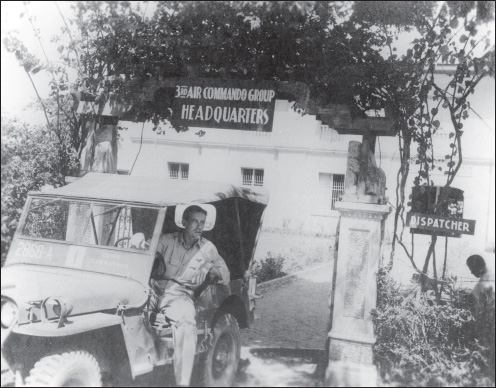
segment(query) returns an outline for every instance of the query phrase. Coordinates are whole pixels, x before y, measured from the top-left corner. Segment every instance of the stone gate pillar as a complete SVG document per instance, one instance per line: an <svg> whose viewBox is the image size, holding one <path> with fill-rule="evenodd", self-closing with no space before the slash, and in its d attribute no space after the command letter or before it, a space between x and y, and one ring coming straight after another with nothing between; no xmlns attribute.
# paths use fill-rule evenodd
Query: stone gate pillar
<svg viewBox="0 0 496 388"><path fill-rule="evenodd" d="M389 206L369 203L351 202L336 202L336 208L341 214L334 300L332 319L332 328L328 335L330 339L329 348L329 363L326 372L326 386L370 387L377 385L377 373L373 360L372 346L375 342L372 319L370 312L376 307L377 287L376 278L381 251L381 242L383 237L385 220L391 210Z"/></svg>

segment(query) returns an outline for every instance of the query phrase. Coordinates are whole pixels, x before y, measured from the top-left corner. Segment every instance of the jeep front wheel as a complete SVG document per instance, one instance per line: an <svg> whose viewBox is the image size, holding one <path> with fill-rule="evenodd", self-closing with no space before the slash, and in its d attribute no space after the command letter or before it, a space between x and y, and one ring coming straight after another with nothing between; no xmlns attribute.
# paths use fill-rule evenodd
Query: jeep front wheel
<svg viewBox="0 0 496 388"><path fill-rule="evenodd" d="M224 314L217 319L213 329L213 336L212 345L206 357L204 368L204 382L205 386L216 387L231 386L237 372L240 355L240 332L237 320L230 314Z"/></svg>
<svg viewBox="0 0 496 388"><path fill-rule="evenodd" d="M35 364L26 380L25 386L36 387L78 387L82 386L91 387L102 387L101 372L98 363L95 357L85 351L74 351L48 356L43 358Z"/></svg>

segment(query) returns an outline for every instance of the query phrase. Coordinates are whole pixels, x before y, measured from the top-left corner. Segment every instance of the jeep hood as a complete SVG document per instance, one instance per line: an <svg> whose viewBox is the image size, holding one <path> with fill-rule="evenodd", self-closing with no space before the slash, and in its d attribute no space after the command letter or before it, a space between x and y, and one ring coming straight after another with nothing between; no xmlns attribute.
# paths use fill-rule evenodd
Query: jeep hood
<svg viewBox="0 0 496 388"><path fill-rule="evenodd" d="M50 297L64 297L69 300L73 307L71 315L75 315L114 309L120 304L130 307L140 307L146 303L148 296L148 287L135 280L109 275L85 271L56 267L50 267L33 265L18 264L2 267L1 276L2 298L7 297L13 300L19 308L19 324L28 322L28 313L27 309L32 305L27 302L41 301ZM39 309L34 311L39 320L40 316Z"/></svg>

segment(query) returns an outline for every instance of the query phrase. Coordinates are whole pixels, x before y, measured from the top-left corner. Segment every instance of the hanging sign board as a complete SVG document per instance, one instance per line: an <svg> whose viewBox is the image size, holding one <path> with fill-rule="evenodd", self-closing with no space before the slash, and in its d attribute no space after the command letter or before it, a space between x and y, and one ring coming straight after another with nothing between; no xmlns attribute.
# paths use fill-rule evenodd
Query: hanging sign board
<svg viewBox="0 0 496 388"><path fill-rule="evenodd" d="M412 218L413 223L410 227L410 232L414 234L433 234L434 231L437 236L457 237L461 237L461 234L467 234L467 224L462 224L459 228L457 222L463 221L464 198L463 191L457 188L440 186L414 186L412 189L410 215L421 215ZM472 232L468 234L473 234L473 227ZM468 230L470 231L470 225Z"/></svg>
<svg viewBox="0 0 496 388"><path fill-rule="evenodd" d="M407 226L411 228L441 233L443 235L451 236L449 234L455 234L451 237L459 237L458 234L463 234L474 235L476 221L464 219L443 217L431 214L415 213L409 212L407 215Z"/></svg>
<svg viewBox="0 0 496 388"><path fill-rule="evenodd" d="M177 79L174 87L169 89L173 93L171 106L172 114L172 121L180 125L191 127L201 127L272 132L272 128L275 102L277 92L276 83L268 81L259 82L239 80L205 79L201 78L197 79L184 78Z"/></svg>

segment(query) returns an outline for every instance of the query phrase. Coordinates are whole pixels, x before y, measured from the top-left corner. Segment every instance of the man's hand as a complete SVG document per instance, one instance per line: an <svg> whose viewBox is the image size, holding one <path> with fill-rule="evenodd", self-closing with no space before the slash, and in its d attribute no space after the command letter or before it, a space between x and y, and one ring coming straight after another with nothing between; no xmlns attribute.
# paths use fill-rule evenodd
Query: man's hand
<svg viewBox="0 0 496 388"><path fill-rule="evenodd" d="M157 313L155 317L155 319L153 323L152 323L154 328L158 330L163 330L168 328L171 327L171 323L166 317L163 313Z"/></svg>
<svg viewBox="0 0 496 388"><path fill-rule="evenodd" d="M129 245L130 248L134 248L143 250L147 249L147 244L145 240L145 237L143 233L136 233L130 238Z"/></svg>
<svg viewBox="0 0 496 388"><path fill-rule="evenodd" d="M208 263L199 267L193 275L192 278L192 282L198 285L201 285L205 280L205 279L213 265L211 264L213 263Z"/></svg>

